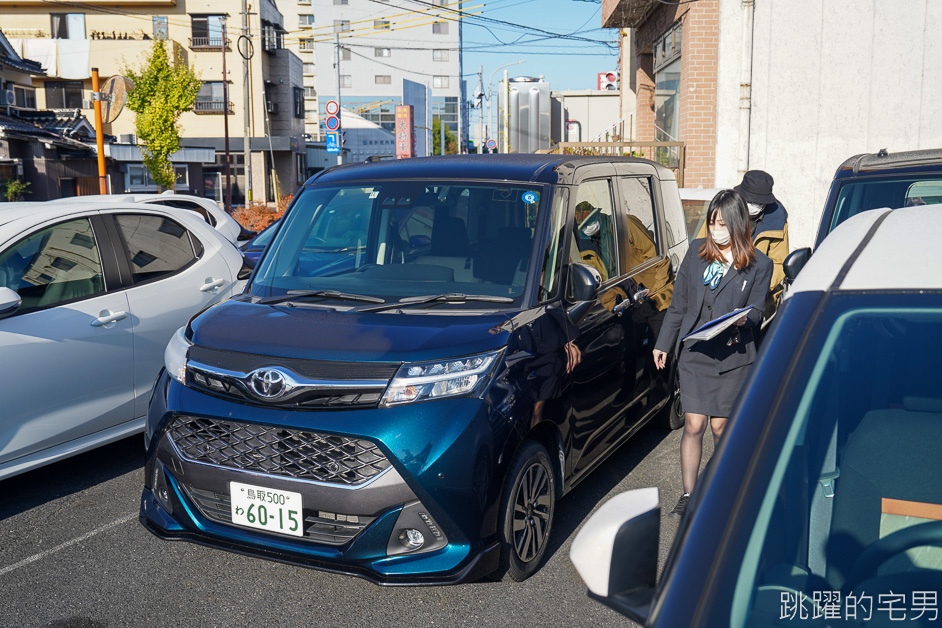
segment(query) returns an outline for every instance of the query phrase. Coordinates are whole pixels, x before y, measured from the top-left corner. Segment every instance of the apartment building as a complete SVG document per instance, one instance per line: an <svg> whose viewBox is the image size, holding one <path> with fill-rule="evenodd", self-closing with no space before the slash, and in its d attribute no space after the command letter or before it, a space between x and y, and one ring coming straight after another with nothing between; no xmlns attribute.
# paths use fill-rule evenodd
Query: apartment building
<svg viewBox="0 0 942 628"><path fill-rule="evenodd" d="M304 99L301 58L284 47L284 20L274 0L258 0L249 9L248 23L251 45L245 44L241 3L228 0L115 0L78 3L51 3L38 0L0 0L4 31L17 54L40 63L46 76L34 81L34 107L41 110L79 110L92 120L90 67L98 67L102 79L141 66L155 38L166 39L171 55L195 68L203 83L193 110L181 115L181 149L172 158L178 174L177 190L223 200L225 180L224 118L228 117L230 157L234 204L244 203L250 193L253 200L273 200L276 194L293 194L306 177L304 136ZM104 125L105 138L117 140L106 144L106 155L119 165L120 176L111 176L112 191L148 191L157 189L143 165L134 136L134 114L126 109L113 123ZM248 125L250 158L246 169L243 146ZM248 81L243 70L243 54L248 57ZM228 84L228 103L224 97L224 84Z"/></svg>
<svg viewBox="0 0 942 628"><path fill-rule="evenodd" d="M454 131L458 132L461 113L462 89L459 65L459 0L400 0L392 5L380 0L287 0L282 4L287 32L285 37L286 47L300 55L303 64L304 92L306 108L305 131L312 139L321 139L324 129L326 102L339 98L342 107L391 132L395 127L395 106L403 103L403 79L426 85L431 89L430 113L433 118L440 118ZM338 40L340 47L340 69L336 68Z"/></svg>

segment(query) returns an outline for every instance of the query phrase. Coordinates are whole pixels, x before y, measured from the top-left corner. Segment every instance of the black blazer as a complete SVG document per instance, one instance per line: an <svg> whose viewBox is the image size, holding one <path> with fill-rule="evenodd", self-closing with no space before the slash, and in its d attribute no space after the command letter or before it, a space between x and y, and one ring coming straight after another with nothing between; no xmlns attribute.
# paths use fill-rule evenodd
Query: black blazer
<svg viewBox="0 0 942 628"><path fill-rule="evenodd" d="M745 326L735 327L706 342L706 348L720 363L720 372L747 365L754 361L756 353L754 330L761 322L773 270L773 262L765 255L756 249L756 259L749 267L740 270L731 266L716 289L714 300L714 318L747 305L756 306L749 312ZM677 275L672 300L663 322L655 348L670 353L678 349L681 338L692 331L702 308L705 291L710 289L702 283L703 274L709 263L699 256L698 252L705 239L696 239L691 243ZM728 344L737 331L739 342Z"/></svg>

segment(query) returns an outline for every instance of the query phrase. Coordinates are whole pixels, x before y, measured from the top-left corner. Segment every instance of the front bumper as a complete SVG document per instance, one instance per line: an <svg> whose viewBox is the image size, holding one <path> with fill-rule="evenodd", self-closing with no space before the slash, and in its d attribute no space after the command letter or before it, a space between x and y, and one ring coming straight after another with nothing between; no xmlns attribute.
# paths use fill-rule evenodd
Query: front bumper
<svg viewBox="0 0 942 628"><path fill-rule="evenodd" d="M189 541L239 553L322 570L357 576L381 585L418 585L451 584L477 579L497 568L499 556L496 527L503 451L514 432L507 420L480 399L458 398L397 407L339 411L290 411L244 405L216 398L182 386L162 374L152 396L148 426L149 445L140 517L143 526L162 539ZM226 420L368 440L376 443L391 465L370 481L352 487L222 466L186 457L166 433L167 424L180 415ZM230 520L228 494L230 481L301 493L307 523L315 522L303 538L237 526ZM419 514L442 532L443 541L434 539L415 552L406 552L394 542L406 520ZM324 533L323 517L355 523L336 527L343 534Z"/></svg>

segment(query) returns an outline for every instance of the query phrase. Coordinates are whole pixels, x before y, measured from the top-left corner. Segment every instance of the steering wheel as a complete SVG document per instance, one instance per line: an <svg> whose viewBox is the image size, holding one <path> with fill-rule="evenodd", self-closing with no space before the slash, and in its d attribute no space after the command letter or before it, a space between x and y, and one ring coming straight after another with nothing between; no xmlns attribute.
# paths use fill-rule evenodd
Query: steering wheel
<svg viewBox="0 0 942 628"><path fill-rule="evenodd" d="M850 571L843 588L845 592L854 590L857 585L875 575L879 566L891 558L911 548L923 546L942 546L942 521L931 521L899 530L875 541L867 547L855 562Z"/></svg>

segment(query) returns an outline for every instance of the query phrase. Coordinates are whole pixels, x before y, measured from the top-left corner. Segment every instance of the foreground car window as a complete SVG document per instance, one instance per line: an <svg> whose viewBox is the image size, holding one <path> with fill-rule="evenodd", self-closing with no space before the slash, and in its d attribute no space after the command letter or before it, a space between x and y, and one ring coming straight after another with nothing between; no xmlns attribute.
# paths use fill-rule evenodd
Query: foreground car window
<svg viewBox="0 0 942 628"><path fill-rule="evenodd" d="M932 179L918 179L914 177L872 181L853 181L845 184L841 187L831 223L829 232L849 218L864 211L885 207L896 208L937 203L942 199L942 180Z"/></svg>
<svg viewBox="0 0 942 628"><path fill-rule="evenodd" d="M290 290L338 290L394 300L405 297L445 293L481 294L518 298L524 291L539 209L543 204L544 187L506 184L494 185L465 183L396 181L367 186L345 187L311 187L302 193L263 259L250 291L257 296L279 296Z"/></svg>
<svg viewBox="0 0 942 628"><path fill-rule="evenodd" d="M942 303L935 297L932 307L862 307L838 312L819 351L804 365L806 384L790 393L796 408L753 526L739 534L747 542L741 563L727 582L735 585L731 606L712 622L732 625L778 625L787 620L816 619L890 622L886 605L892 595L894 621L915 620L937 594L942 568L942 485L939 481L938 443L942 442L942 389L938 386L942 366Z"/></svg>
<svg viewBox="0 0 942 628"><path fill-rule="evenodd" d="M0 284L17 292L23 301L18 313L55 306L61 303L91 296L104 292L104 284L97 244L88 219L78 219L50 227L30 235L0 253Z"/></svg>

